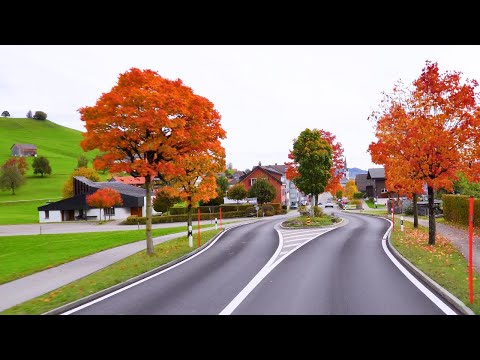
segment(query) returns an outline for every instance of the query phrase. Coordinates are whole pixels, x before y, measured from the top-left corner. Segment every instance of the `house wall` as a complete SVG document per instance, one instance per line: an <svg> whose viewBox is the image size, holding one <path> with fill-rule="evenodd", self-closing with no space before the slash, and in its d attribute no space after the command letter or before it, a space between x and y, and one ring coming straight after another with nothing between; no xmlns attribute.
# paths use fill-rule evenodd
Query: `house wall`
<svg viewBox="0 0 480 360"><path fill-rule="evenodd" d="M244 185L248 193L251 187L251 179L254 178L258 179L263 178L267 178L271 184L275 187L276 191L276 198L271 202L275 203L279 203L284 204L285 195L283 192L282 185L271 178L270 176L277 177L273 175L269 176L263 171L258 168L249 173L247 177L241 181ZM278 180L281 180L281 175L279 173Z"/></svg>
<svg viewBox="0 0 480 360"><path fill-rule="evenodd" d="M11 155L14 156L21 156L20 150L18 146L13 146L11 150Z"/></svg>
<svg viewBox="0 0 480 360"><path fill-rule="evenodd" d="M61 222L61 212L59 211L49 211L49 217L47 220L45 217L45 211L39 211L39 223L59 222Z"/></svg>

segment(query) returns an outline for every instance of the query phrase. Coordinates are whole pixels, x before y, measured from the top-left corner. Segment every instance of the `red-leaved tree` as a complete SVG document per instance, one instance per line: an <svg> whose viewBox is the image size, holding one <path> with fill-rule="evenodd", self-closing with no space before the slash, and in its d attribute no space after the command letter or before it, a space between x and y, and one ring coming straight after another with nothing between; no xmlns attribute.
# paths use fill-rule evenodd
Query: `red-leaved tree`
<svg viewBox="0 0 480 360"><path fill-rule="evenodd" d="M93 162L95 169L108 169L112 172L126 171L134 176L145 176L146 202L146 254L153 254L152 225L152 197L153 187L152 180L157 177L166 182L166 177L170 179L185 173L179 160L187 154L208 151L216 140L225 138L226 134L220 125L221 116L208 99L195 94L191 88L184 85L180 79L174 80L164 79L156 71L133 68L119 76L118 82L109 92L102 94L94 106L80 108L81 120L85 122L86 131L81 146L85 151L99 149L102 155Z"/></svg>
<svg viewBox="0 0 480 360"><path fill-rule="evenodd" d="M3 166L7 167L10 166L15 166L19 171L22 176L25 176L29 166L25 158L23 157L11 157L5 162Z"/></svg>
<svg viewBox="0 0 480 360"><path fill-rule="evenodd" d="M458 179L457 174L463 171L471 180L478 179L480 167L478 160L480 156L480 110L477 103L475 89L479 84L474 80L461 81L461 72L450 71L440 74L438 64L427 61L420 76L412 84L414 88L410 91L393 90L405 97L395 95L391 97L391 105L378 115L376 134L378 141L369 148L374 152L383 151L382 147L388 149L377 161L392 166L408 166L404 168L414 179L427 185L429 208L429 245L434 245L436 232L434 206L434 191L442 188L452 191L453 182ZM389 163L388 156L400 156L391 153L395 147L401 151L401 161ZM384 124L378 125L383 119L390 119Z"/></svg>
<svg viewBox="0 0 480 360"><path fill-rule="evenodd" d="M101 219L101 211L103 208L104 215L104 219L106 219L106 209L111 208L115 206L122 206L123 202L120 194L116 190L109 188L101 188L94 193L86 196L86 201L89 206L99 208L100 210L100 221ZM109 220L111 215L109 213Z"/></svg>

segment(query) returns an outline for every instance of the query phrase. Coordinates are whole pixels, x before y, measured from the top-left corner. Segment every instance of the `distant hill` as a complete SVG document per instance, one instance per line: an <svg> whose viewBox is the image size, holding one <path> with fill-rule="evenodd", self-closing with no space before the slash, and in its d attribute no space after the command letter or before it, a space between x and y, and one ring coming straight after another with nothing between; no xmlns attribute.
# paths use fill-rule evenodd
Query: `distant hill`
<svg viewBox="0 0 480 360"><path fill-rule="evenodd" d="M349 179L355 179L356 175L361 174L367 174L368 170L363 170L359 168L353 167L355 168L352 168L348 169L348 173Z"/></svg>
<svg viewBox="0 0 480 360"><path fill-rule="evenodd" d="M15 196L11 195L11 191L0 191L0 202L49 198L58 198L62 196L62 190L64 182L76 167L78 158L83 152L80 146L83 137L80 131L59 125L49 120L39 120L23 118L0 117L0 166L10 157L12 144L23 143L34 144L37 148L37 156L44 156L49 160L52 170L52 175L44 178L34 174L31 166L34 157L26 157L30 167L28 171L26 184L17 189ZM94 151L85 154L89 160L88 167L92 167L92 160L98 152Z"/></svg>

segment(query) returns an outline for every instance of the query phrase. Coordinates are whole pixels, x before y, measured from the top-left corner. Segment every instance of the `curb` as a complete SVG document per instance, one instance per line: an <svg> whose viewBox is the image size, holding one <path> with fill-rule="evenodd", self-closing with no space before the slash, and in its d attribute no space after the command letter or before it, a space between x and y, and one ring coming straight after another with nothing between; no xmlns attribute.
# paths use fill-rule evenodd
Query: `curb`
<svg viewBox="0 0 480 360"><path fill-rule="evenodd" d="M251 222L244 224L237 224L228 228L223 230L201 246L190 252L174 260L136 276L130 279L85 297L41 314L42 315L58 315L64 312L87 303L108 294L145 278L168 268L194 255L206 247L227 231L238 226L250 224Z"/></svg>
<svg viewBox="0 0 480 360"><path fill-rule="evenodd" d="M407 259L397 251L391 242L390 235L391 237L391 227L385 237L387 246L392 253L395 257L399 261L410 271L426 283L443 297L448 303L462 314L465 315L477 315L460 300L441 286L427 275L415 266ZM378 217L385 218L383 217L371 214L359 214L362 215L373 216Z"/></svg>
<svg viewBox="0 0 480 360"><path fill-rule="evenodd" d="M446 301L463 315L477 315L460 300L441 286L427 275L419 269L417 268L407 259L396 250L391 242L390 237L391 232L387 235L387 240L386 242L389 249L396 258L408 269L413 273L420 278L425 282L443 297Z"/></svg>

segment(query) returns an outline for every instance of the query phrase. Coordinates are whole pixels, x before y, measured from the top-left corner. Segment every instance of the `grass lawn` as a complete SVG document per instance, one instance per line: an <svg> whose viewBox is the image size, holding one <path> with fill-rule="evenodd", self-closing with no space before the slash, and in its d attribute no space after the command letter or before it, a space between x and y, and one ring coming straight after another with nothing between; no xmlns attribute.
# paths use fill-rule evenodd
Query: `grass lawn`
<svg viewBox="0 0 480 360"><path fill-rule="evenodd" d="M327 215L324 215L320 217L316 217L308 218L304 216L297 217L287 220L282 223L283 226L293 228L316 227L329 226L336 222L337 222L338 218ZM307 224L307 219L310 219L310 224Z"/></svg>
<svg viewBox="0 0 480 360"><path fill-rule="evenodd" d="M417 229L413 228L413 224L409 222L404 222L405 231L401 233L399 217L395 220L395 229L391 236L392 243L398 251L414 265L473 310L478 315L480 315L480 274L474 271L474 303L470 304L469 299L468 276L468 263L459 251L445 238L437 233L436 238L436 244L433 246L428 245L428 228L421 226Z"/></svg>
<svg viewBox="0 0 480 360"><path fill-rule="evenodd" d="M1 314L41 314L82 298L86 296L115 285L176 259L192 251L184 236L156 245L155 252L152 256L147 256L145 251L139 252L94 273L44 295L15 306L0 313ZM204 244L221 231L219 230L209 230L201 233L201 244Z"/></svg>
<svg viewBox="0 0 480 360"><path fill-rule="evenodd" d="M26 157L29 168L26 174L26 183L16 190L16 195L12 195L11 191L0 191L0 202L16 200L29 200L49 198L58 198L62 196L63 184L76 167L78 157L83 153L89 160L89 167L92 167L92 160L98 151L83 152L80 146L83 137L80 131L65 127L48 120L39 120L23 118L0 118L0 133L9 135L0 137L0 166L11 156L10 149L14 143L27 143L36 145L38 155L48 158L53 174L44 176L34 175L32 165L34 157Z"/></svg>
<svg viewBox="0 0 480 360"><path fill-rule="evenodd" d="M145 239L145 229L129 230L100 232L55 234L31 235L5 236L0 237L0 284L14 280L34 273L43 270L107 249ZM177 227L152 229L153 237L186 231L184 226ZM206 224L200 227L212 227ZM194 226L194 231L198 228Z"/></svg>
<svg viewBox="0 0 480 360"><path fill-rule="evenodd" d="M25 201L15 202L14 203L6 202L0 202L0 225L26 224L39 223L39 213L37 209L38 207L46 204L46 200L35 200L29 201ZM57 201L52 198L51 201Z"/></svg>
<svg viewBox="0 0 480 360"><path fill-rule="evenodd" d="M368 199L366 199L365 202L368 206L370 208L375 208L374 202L372 200ZM382 204L377 204L377 208L380 209L386 208L386 205Z"/></svg>

